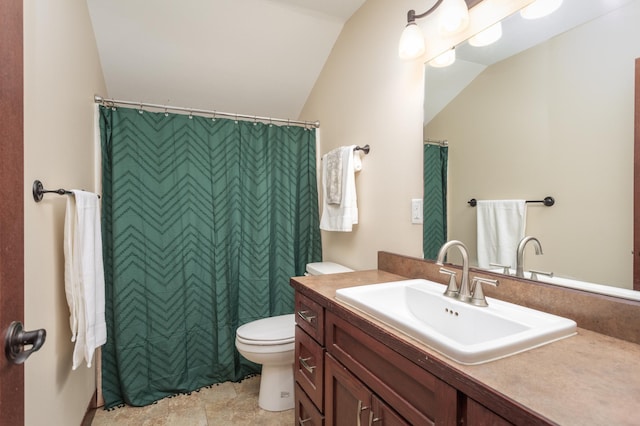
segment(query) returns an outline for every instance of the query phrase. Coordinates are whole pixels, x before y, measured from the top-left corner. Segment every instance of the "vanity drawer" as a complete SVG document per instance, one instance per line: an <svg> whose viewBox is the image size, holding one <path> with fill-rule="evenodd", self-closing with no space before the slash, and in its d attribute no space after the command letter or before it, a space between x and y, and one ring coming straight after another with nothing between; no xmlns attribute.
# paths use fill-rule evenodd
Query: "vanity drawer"
<svg viewBox="0 0 640 426"><path fill-rule="evenodd" d="M295 424L301 426L324 426L324 417L297 383L295 389Z"/></svg>
<svg viewBox="0 0 640 426"><path fill-rule="evenodd" d="M321 410L323 409L323 388L324 366L324 348L305 333L300 327L296 327L295 334L295 345L294 376L296 381L299 385L306 393L312 402Z"/></svg>
<svg viewBox="0 0 640 426"><path fill-rule="evenodd" d="M314 339L322 346L324 343L324 311L322 306L296 291L295 298L295 312L296 324L302 328L306 333Z"/></svg>

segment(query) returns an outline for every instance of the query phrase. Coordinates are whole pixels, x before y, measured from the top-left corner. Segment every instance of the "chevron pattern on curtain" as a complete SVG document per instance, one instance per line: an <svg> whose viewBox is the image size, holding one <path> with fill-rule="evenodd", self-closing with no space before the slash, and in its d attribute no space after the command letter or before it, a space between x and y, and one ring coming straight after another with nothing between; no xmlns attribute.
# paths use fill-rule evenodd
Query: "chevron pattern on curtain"
<svg viewBox="0 0 640 426"><path fill-rule="evenodd" d="M293 292L288 278L305 273L305 263L321 261L321 253L316 178L315 132L299 127L275 126L259 123L139 111L135 109L100 107L103 179L103 232L108 340L103 349L103 390L107 408L122 404L141 406L174 394L188 392L215 383L231 380L236 381L259 370L258 366L242 358L235 349L235 331L238 326L256 319L293 312Z"/></svg>
<svg viewBox="0 0 640 426"><path fill-rule="evenodd" d="M423 184L424 188L423 199L423 258L436 260L440 247L446 242L447 236L447 181L448 147L429 144L424 144L423 153Z"/></svg>

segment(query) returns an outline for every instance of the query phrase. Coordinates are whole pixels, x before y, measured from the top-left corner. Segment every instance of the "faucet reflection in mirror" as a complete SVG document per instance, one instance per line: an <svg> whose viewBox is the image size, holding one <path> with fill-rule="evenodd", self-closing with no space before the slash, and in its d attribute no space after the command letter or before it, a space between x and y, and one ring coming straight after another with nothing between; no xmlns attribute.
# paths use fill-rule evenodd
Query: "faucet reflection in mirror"
<svg viewBox="0 0 640 426"><path fill-rule="evenodd" d="M524 277L524 250L527 244L530 242L534 244L535 250L536 255L542 255L543 253L542 248L540 242L537 238L531 236L527 236L522 238L518 245L517 249L516 266L516 277Z"/></svg>

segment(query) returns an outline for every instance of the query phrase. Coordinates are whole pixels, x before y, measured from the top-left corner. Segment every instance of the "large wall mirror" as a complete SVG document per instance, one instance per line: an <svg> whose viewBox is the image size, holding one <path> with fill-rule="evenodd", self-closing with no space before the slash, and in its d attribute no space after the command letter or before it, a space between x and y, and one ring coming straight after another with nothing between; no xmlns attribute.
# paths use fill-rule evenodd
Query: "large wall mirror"
<svg viewBox="0 0 640 426"><path fill-rule="evenodd" d="M540 239L544 254L537 256L531 247L525 253L525 269L552 272L555 277L588 282L628 291L633 289L633 259L634 99L635 59L640 56L640 0L565 0L559 10L542 19L525 21L517 13L503 21L503 38L487 47L456 46L456 63L446 68L425 67L425 139L447 140L449 148L447 198L448 239L462 240L469 247L471 259L476 259L476 209L467 204L470 199L516 199L541 200L547 196L555 197L555 205L527 204L526 234Z"/></svg>

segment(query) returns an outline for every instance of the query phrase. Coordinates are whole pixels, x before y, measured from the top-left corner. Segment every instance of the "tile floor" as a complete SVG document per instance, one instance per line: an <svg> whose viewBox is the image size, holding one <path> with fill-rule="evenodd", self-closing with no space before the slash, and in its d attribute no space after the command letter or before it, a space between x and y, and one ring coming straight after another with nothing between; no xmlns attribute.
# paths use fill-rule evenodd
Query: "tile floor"
<svg viewBox="0 0 640 426"><path fill-rule="evenodd" d="M127 406L109 411L98 409L91 424L93 426L123 426L127 425L146 426L204 426L251 425L274 426L295 425L294 410L290 410L282 412L271 412L260 409L257 404L260 376L256 376L237 383L227 382L194 392L190 395L181 395L161 400L156 403L146 407L131 407Z"/></svg>

